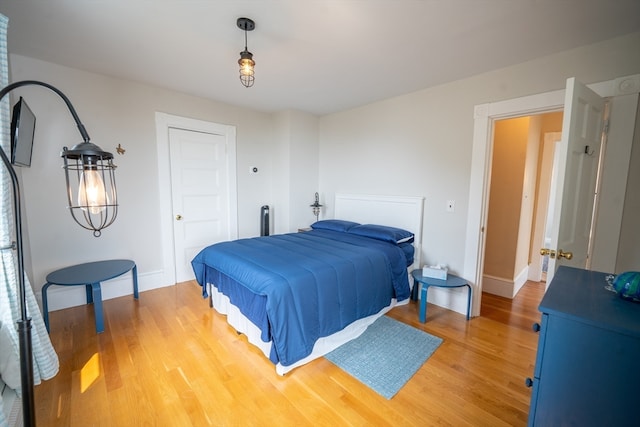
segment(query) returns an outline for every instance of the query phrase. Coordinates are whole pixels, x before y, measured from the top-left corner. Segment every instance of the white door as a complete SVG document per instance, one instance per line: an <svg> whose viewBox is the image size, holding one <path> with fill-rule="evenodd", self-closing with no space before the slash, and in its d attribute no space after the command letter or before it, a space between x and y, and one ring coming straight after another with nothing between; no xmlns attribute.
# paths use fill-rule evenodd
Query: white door
<svg viewBox="0 0 640 427"><path fill-rule="evenodd" d="M558 147L557 191L555 201L556 210L551 224L550 239L550 246L543 249L551 251L546 283L550 283L559 264L583 268L588 266L590 236L592 232L592 221L603 129L605 101L593 91L571 77L567 82L563 123L562 138Z"/></svg>
<svg viewBox="0 0 640 427"><path fill-rule="evenodd" d="M230 227L229 208L229 176L227 162L226 135L173 128L169 128L170 169L173 216L174 248L176 275L176 283L195 279L190 262L202 248L217 242L228 240Z"/></svg>

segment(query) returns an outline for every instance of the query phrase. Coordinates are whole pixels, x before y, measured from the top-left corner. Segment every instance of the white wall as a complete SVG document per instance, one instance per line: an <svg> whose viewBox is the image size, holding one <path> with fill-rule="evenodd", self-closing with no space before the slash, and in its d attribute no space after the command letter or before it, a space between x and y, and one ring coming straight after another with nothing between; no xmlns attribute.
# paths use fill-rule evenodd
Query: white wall
<svg viewBox="0 0 640 427"><path fill-rule="evenodd" d="M276 134L276 141L273 157L273 176L272 185L274 213L272 234L293 232L300 228L309 226L315 219L309 206L313 201L314 194L318 189L318 117L310 114L291 110L287 110L274 115Z"/></svg>
<svg viewBox="0 0 640 427"><path fill-rule="evenodd" d="M318 162L318 120L316 116L300 112L289 112L291 119L290 130L291 128L290 159L289 167L290 173L290 196L291 200L290 213L290 232L303 227L307 227L316 220L310 207L313 202L315 192L319 191L318 182L319 167ZM325 204L321 197L320 203Z"/></svg>
<svg viewBox="0 0 640 427"><path fill-rule="evenodd" d="M469 196L469 187L475 105L565 88L566 78L574 76L584 83L603 81L640 72L640 32L631 35L584 47L432 88L323 117L320 121L320 187L328 201L336 192L387 194L396 194L426 197L423 224L423 263L447 263L453 271L461 273L464 268L465 234ZM455 199L456 208L454 213L447 213L444 206L449 199Z"/></svg>
<svg viewBox="0 0 640 427"><path fill-rule="evenodd" d="M291 145L291 121L290 115L285 112L284 113L276 114L275 119L276 143L274 147L272 190L274 194L271 207L273 228L271 234L287 231L290 219L290 210L291 172L289 166L291 159L290 147Z"/></svg>
<svg viewBox="0 0 640 427"><path fill-rule="evenodd" d="M114 162L118 167L116 175L120 208L117 220L98 238L76 225L67 211L64 177L59 154L63 146L71 146L82 141L70 114L58 96L44 88L31 86L13 92L14 99L23 94L37 117L32 168L22 170L23 191L29 235L32 285L37 294L49 272L64 266L91 261L115 258L131 258L137 263L141 290L168 284L157 282L163 271L160 233L159 198L155 124L155 112L160 112L237 126L238 207L240 236L259 235L259 207L271 201L271 167L274 139L272 115L235 107L134 82L120 80L64 67L16 55L10 55L11 81L30 79L42 80L55 86L69 97L94 142L116 156ZM118 143L127 150L123 156L114 153ZM250 166L259 166L260 174L252 176L249 172ZM125 286L131 293L130 278ZM104 288L105 298L110 295Z"/></svg>

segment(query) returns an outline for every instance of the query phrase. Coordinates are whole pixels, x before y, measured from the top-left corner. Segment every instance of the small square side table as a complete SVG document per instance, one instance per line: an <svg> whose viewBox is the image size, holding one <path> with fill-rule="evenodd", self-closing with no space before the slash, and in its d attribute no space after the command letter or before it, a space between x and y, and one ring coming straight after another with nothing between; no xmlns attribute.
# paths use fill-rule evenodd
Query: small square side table
<svg viewBox="0 0 640 427"><path fill-rule="evenodd" d="M452 274L448 274L447 279L445 280L422 276L422 269L414 269L411 274L414 280L414 289L417 294L418 283L422 283L422 289L420 293L420 305L419 318L420 322L425 323L426 321L427 297L428 287L433 286L447 288L468 287L467 316L468 321L470 318L470 312L472 297L472 288L466 280Z"/></svg>

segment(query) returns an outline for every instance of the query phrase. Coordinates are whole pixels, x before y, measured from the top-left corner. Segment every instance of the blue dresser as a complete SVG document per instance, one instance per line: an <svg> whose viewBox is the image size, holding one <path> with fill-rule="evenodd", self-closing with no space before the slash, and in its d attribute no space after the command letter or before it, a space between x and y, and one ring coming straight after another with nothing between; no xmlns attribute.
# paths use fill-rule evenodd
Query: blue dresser
<svg viewBox="0 0 640 427"><path fill-rule="evenodd" d="M528 424L532 426L640 426L640 415L637 408L640 401L640 304L623 300L614 293L605 289L607 274L568 267L560 267L539 306L542 316L541 324L533 327L540 333L533 381L528 379L528 384L533 386Z"/></svg>

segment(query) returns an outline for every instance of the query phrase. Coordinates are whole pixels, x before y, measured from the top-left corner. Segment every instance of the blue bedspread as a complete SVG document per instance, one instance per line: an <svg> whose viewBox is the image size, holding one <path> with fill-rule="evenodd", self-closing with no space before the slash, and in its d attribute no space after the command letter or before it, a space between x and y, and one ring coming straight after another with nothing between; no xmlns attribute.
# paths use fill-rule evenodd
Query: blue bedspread
<svg viewBox="0 0 640 427"><path fill-rule="evenodd" d="M376 313L389 304L394 297L400 302L410 295L405 256L399 246L373 239L330 230L314 230L309 232L278 235L218 243L204 249L193 259L192 264L197 279L206 297L206 284L218 286L225 295L233 294L232 302L262 330L262 340L272 341L272 362L288 366L310 354L317 339L335 333L356 320ZM239 284L246 289L235 293L229 289ZM254 312L256 307L267 315Z"/></svg>

